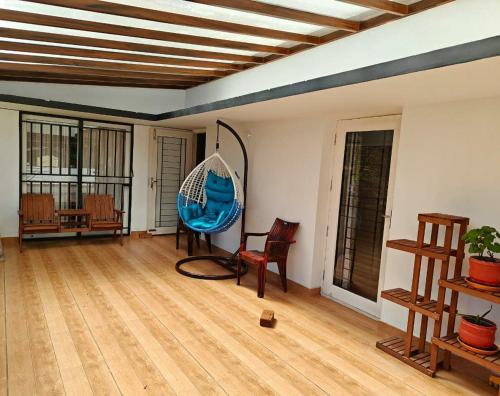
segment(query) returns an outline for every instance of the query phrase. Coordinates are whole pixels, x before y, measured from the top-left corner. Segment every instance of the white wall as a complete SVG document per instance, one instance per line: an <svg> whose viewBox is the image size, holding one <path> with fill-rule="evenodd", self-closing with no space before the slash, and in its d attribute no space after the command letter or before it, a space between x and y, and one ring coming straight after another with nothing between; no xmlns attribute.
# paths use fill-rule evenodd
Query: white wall
<svg viewBox="0 0 500 396"><path fill-rule="evenodd" d="M149 145L151 133L151 127L144 125L134 125L134 142L133 165L132 198L132 206L131 231L145 231L149 228L147 224L148 218L149 168Z"/></svg>
<svg viewBox="0 0 500 396"><path fill-rule="evenodd" d="M295 222L299 222L300 226L295 238L297 243L290 248L287 272L289 278L309 288L317 286L313 281L317 274L313 274L315 249L316 217L321 165L321 154L324 137L331 128L332 122L330 118L319 118L294 119L262 123L249 124L250 135L251 161L248 198L247 230L257 232L268 231L276 217ZM262 249L265 238L253 239L248 247ZM276 264L269 268L277 272Z"/></svg>
<svg viewBox="0 0 500 396"><path fill-rule="evenodd" d="M168 111L180 109L185 107L185 90L118 87L110 87L41 83L0 81L0 94L4 94L79 104L130 111L156 114Z"/></svg>
<svg viewBox="0 0 500 396"><path fill-rule="evenodd" d="M406 57L494 36L500 35L500 0L457 0L452 2L406 18L383 25L373 29L272 62L187 90L186 103L187 107L229 98L346 71Z"/></svg>
<svg viewBox="0 0 500 396"><path fill-rule="evenodd" d="M417 225L416 217L419 212L442 212L466 216L471 219L470 227L490 225L500 229L500 98L405 108L403 112L401 135L399 147L392 222L390 238L405 238L416 239ZM411 255L389 249L387 260L387 266L384 284L385 289L397 287L410 288L413 263ZM406 311L389 302L383 302L382 320L401 328L406 327ZM460 311L478 313L486 311L490 304L461 295L459 306ZM500 309L490 317L500 321ZM466 263L464 271L469 267Z"/></svg>
<svg viewBox="0 0 500 396"><path fill-rule="evenodd" d="M18 236L18 217L17 212L19 205L19 113L15 111L0 109L0 184L1 188L0 197L0 237Z"/></svg>
<svg viewBox="0 0 500 396"><path fill-rule="evenodd" d="M500 98L407 107L403 111L401 133L398 151L392 221L389 238L416 238L418 212L435 211L471 217L471 227L487 224L500 228L500 155ZM333 138L337 116L283 120L246 124L243 128L250 159L249 184L247 202L247 231L266 231L276 216L301 222L296 244L290 251L289 278L309 288L319 287L325 258L324 247L328 208L330 166L332 159ZM410 288L413 265L412 255L388 250L384 288ZM402 329L406 327L407 311L390 302L383 302L381 317L383 321ZM480 312L488 308L489 304L461 295L459 306L460 311ZM215 242L228 250L235 250L240 230L232 229ZM231 142L222 145L222 153L233 166L239 166L239 149ZM208 129L212 138L207 139L207 153L214 143L213 127ZM250 244L250 248L262 248L263 239ZM500 311L490 316L500 321ZM437 263L435 279L440 268ZM464 274L468 267L465 263Z"/></svg>
<svg viewBox="0 0 500 396"><path fill-rule="evenodd" d="M288 264L288 278L307 287L319 286L319 283L312 280L318 277L316 269L322 262L323 256L316 254L315 248L316 214L321 166L321 155L324 138L335 124L330 117L317 117L242 124L229 120L224 120L235 128L244 141L248 152L249 162L248 189L246 204L246 232L263 232L268 231L276 217L301 223L296 236L297 244L291 248ZM235 139L221 127L220 139L221 143L220 152L224 159L242 176L244 171L241 151ZM229 251L234 251L239 246L240 230L240 221L227 232L212 236L213 243ZM207 156L214 151L215 146L216 126L208 126L207 131ZM254 249L262 249L266 238L250 238L248 247ZM277 272L276 264L271 264L269 269ZM311 266L314 261L317 265Z"/></svg>

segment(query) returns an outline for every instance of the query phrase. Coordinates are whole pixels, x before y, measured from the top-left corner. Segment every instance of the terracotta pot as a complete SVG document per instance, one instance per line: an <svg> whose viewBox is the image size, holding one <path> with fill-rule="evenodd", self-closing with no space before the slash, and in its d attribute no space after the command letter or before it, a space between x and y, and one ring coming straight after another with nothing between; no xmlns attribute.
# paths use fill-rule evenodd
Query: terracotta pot
<svg viewBox="0 0 500 396"><path fill-rule="evenodd" d="M493 261L486 261L477 256L469 257L469 275L472 280L482 283L495 286L500 286L500 260L496 259Z"/></svg>
<svg viewBox="0 0 500 396"><path fill-rule="evenodd" d="M486 319L482 319L491 324L491 326L478 325L470 322L463 316L459 328L459 336L461 340L465 343L474 347L482 349L486 349L490 348L494 345L495 341L495 335L497 328L495 323Z"/></svg>

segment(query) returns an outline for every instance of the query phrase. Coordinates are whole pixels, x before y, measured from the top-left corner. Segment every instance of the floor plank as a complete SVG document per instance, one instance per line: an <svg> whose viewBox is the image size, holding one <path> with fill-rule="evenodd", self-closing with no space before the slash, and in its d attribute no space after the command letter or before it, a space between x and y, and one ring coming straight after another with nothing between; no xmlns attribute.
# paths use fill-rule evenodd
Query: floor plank
<svg viewBox="0 0 500 396"><path fill-rule="evenodd" d="M251 274L245 276L240 287L233 281L203 281L179 276L173 264L186 253L176 249L173 237L155 237L151 239L126 240L124 246L107 239L29 242L21 255L12 241L5 242L6 261L0 265L0 395L107 394L178 394L182 395L209 394L259 395L274 394L299 395L452 395L459 394L492 395L496 392L486 384L488 373L455 358L453 371L440 371L434 380L374 348L378 339L398 334L398 331L324 298L297 292L282 293L278 285L268 284L264 300L256 298L256 278ZM272 329L259 327L259 316L263 309L275 310L277 325ZM210 271L211 263L200 263L200 270Z"/></svg>

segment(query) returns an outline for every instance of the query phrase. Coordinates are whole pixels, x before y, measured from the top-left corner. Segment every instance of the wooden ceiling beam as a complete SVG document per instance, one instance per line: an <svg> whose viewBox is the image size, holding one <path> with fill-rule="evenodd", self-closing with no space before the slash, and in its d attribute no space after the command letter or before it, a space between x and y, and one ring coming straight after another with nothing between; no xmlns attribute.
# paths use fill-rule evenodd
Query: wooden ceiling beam
<svg viewBox="0 0 500 396"><path fill-rule="evenodd" d="M40 71L4 69L0 68L0 75L15 77L29 77L50 78L70 80L91 81L114 81L126 83L139 83L143 84L166 85L189 87L195 86L200 84L200 82L171 80L145 79L114 77L108 77L89 75L78 75L63 73L55 71Z"/></svg>
<svg viewBox="0 0 500 396"><path fill-rule="evenodd" d="M174 79L183 79L203 82L208 81L215 76L192 74L188 71L194 69L170 68L149 66L145 65L137 65L122 63L76 59L56 57L6 53L0 53L0 61L44 64L62 66L72 66L80 68L100 69L107 70L106 74L118 73L124 77L130 75L131 77L142 76L154 78L158 75L166 78L171 77ZM200 71L194 68L196 72Z"/></svg>
<svg viewBox="0 0 500 396"><path fill-rule="evenodd" d="M12 38L19 38L27 40L84 46L101 48L114 49L147 53L179 56L197 58L232 61L254 63L263 63L262 57L255 57L243 55L219 53L220 52L203 51L154 45L93 38L89 37L60 34L5 28L0 28L0 34L4 37L9 37L8 34L12 34Z"/></svg>
<svg viewBox="0 0 500 396"><path fill-rule="evenodd" d="M404 16L391 13L385 13L361 22L361 27L360 31L364 31L404 17ZM411 15L423 11L455 0L420 0L410 6ZM355 32L351 32L338 30L320 37L320 44L325 44L355 34ZM290 48L292 54L294 54L308 49L309 47L303 44L298 45ZM273 61L280 58L274 55L270 55L265 58L267 62ZM248 69L254 67L254 65L247 64L243 68Z"/></svg>
<svg viewBox="0 0 500 396"><path fill-rule="evenodd" d="M59 84L89 85L106 86L132 87L141 88L170 89L180 89L184 90L191 87L176 85L152 84L145 82L135 83L137 82L128 82L109 80L110 79L102 80L85 80L69 79L65 78L20 76L2 75L0 71L0 81L32 82L52 83Z"/></svg>
<svg viewBox="0 0 500 396"><path fill-rule="evenodd" d="M403 17L395 14L385 13L378 16L369 19L362 22L361 25L362 30L365 30L379 26L389 22L391 22L399 19Z"/></svg>
<svg viewBox="0 0 500 396"><path fill-rule="evenodd" d="M209 46L248 51L272 53L285 55L289 53L287 48L257 44L245 42L220 39L183 34L118 25L47 15L4 9L0 11L0 19L13 22L33 24L53 27L85 31L132 37L138 37L155 40L159 40L205 46Z"/></svg>
<svg viewBox="0 0 500 396"><path fill-rule="evenodd" d="M315 44L318 43L317 37L290 32L252 26L217 20L198 17L158 10L104 1L90 0L23 0L42 4L51 5L118 16L127 17L177 25L220 31L239 34L269 38L288 41L292 41Z"/></svg>
<svg viewBox="0 0 500 396"><path fill-rule="evenodd" d="M76 78L83 79L99 77L100 79L111 78L119 78L135 80L149 80L173 82L186 83L201 83L209 81L209 78L194 76L170 75L155 73L128 72L99 69L94 69L78 67L58 66L50 65L32 64L8 62L0 62L0 71L7 72L24 72L56 74L71 76L76 76Z"/></svg>
<svg viewBox="0 0 500 396"><path fill-rule="evenodd" d="M298 10L286 7L249 0L186 0L195 3L221 7L248 12L285 19L311 24L336 28L353 32L358 31L360 27L358 22L310 12L306 11Z"/></svg>
<svg viewBox="0 0 500 396"><path fill-rule="evenodd" d="M127 63L115 62L99 61L84 59L67 58L58 56L47 56L29 55L14 53L0 53L0 60L14 62L37 63L72 66L128 71L161 73L166 74L173 74L197 76L216 77L222 77L229 74L222 71L171 67L150 65ZM0 50L12 50L9 45L5 45L5 42L0 41ZM19 51L18 48L13 51Z"/></svg>
<svg viewBox="0 0 500 396"><path fill-rule="evenodd" d="M275 53L265 57L240 57L231 61L247 63L231 63L193 59L186 59L159 57L148 53L153 52L165 53L160 50L166 47L121 42L83 37L79 37L14 29L0 28L0 37L28 40L43 41L73 45L141 52L146 52L146 54L133 54L78 48L50 46L41 44L14 43L10 42L6 46L32 45L34 50L29 52L53 51L60 55L75 56L91 56L100 59L166 64L199 67L214 67L228 69L225 73L229 73L254 67L258 63L265 63L282 57ZM384 0L344 0L347 2L377 9L391 5L385 13L360 23L359 31L363 31L380 25L455 0L421 0L408 6L405 10L398 9L400 3L388 2ZM63 74L65 66L57 66L51 70L8 70L3 70L5 63L0 63L0 76L20 78L58 79L76 81L98 81L98 85L106 85L100 81L116 80L116 70L110 65L112 76L94 75L90 74L82 75L80 71L75 74ZM68 5L64 0L40 0L35 2L104 13L152 20L158 20L150 14L151 10L138 7L124 6L125 14L133 10L137 11L138 15L122 15L115 6L123 7L121 4L114 4L109 8L111 3L103 1L96 1L76 0ZM172 81L160 79L140 79L123 76L121 80L114 83L141 84L159 84L180 87L188 87L198 85L204 81L190 81L184 80ZM357 32L346 30L338 30L320 37L316 37L314 44L302 42L288 50L290 54L302 51L314 45L323 44L346 37ZM71 67L65 69L74 69L82 68L95 74L96 69L81 66L93 66L93 60L77 60L85 63L76 64L74 60L63 60L64 63L71 63ZM210 2L203 0L192 0L206 4L215 2L219 3L223 2L229 4L226 0L215 0ZM166 55L189 56L184 51L183 55L168 53ZM149 70L147 74L151 75L157 71ZM146 13L149 17L144 18L142 12ZM134 73L128 69L129 73L137 75L138 71ZM177 63L175 62L197 62L195 63ZM159 11L161 18L165 16ZM233 53L229 56L238 56ZM170 73L164 73L165 77ZM219 54L223 56L228 54Z"/></svg>
<svg viewBox="0 0 500 396"><path fill-rule="evenodd" d="M151 55L136 54L88 49L83 48L67 47L52 45L5 41L0 41L0 50L37 53L64 56L70 56L111 60L171 65L191 67L214 68L223 70L204 70L212 73L216 76L221 76L242 69L243 64L230 63L167 57ZM7 38L26 39L30 36L22 30L0 28L0 37Z"/></svg>
<svg viewBox="0 0 500 396"><path fill-rule="evenodd" d="M422 0L420 1L409 5L409 13L412 14L424 11L428 9L451 2L456 0Z"/></svg>
<svg viewBox="0 0 500 396"><path fill-rule="evenodd" d="M402 4L397 2L386 0L337 0L347 3L363 7L386 12L397 15L404 16L409 14L409 9L408 5Z"/></svg>

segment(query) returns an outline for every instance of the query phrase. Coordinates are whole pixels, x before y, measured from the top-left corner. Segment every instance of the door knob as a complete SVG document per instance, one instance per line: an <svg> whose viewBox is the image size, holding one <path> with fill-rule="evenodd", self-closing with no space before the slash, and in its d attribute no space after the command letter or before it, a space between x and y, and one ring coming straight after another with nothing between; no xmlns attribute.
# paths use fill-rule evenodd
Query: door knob
<svg viewBox="0 0 500 396"><path fill-rule="evenodd" d="M157 183L157 180L152 177L150 177L150 188L153 189L155 183Z"/></svg>

